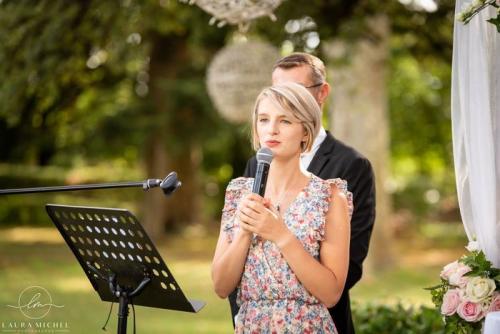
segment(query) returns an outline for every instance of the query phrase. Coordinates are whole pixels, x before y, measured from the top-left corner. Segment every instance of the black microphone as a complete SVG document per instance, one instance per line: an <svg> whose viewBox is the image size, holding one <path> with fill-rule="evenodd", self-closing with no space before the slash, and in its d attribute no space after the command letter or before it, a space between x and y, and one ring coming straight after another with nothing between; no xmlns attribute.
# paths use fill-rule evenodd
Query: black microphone
<svg viewBox="0 0 500 334"><path fill-rule="evenodd" d="M268 148L264 147L259 150L256 155L257 159L257 168L253 185L252 192L258 194L263 197L265 193L266 184L270 166L270 164L273 158L273 152Z"/></svg>

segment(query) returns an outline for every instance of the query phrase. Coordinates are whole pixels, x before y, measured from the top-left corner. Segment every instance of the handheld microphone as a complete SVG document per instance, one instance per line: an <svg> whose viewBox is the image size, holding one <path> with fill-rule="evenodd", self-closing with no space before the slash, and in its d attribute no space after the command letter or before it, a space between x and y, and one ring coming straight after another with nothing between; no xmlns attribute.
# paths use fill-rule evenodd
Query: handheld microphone
<svg viewBox="0 0 500 334"><path fill-rule="evenodd" d="M259 150L256 155L257 159L257 168L252 189L252 192L258 194L263 197L265 193L266 184L270 166L270 164L273 158L273 152L268 148L264 147Z"/></svg>

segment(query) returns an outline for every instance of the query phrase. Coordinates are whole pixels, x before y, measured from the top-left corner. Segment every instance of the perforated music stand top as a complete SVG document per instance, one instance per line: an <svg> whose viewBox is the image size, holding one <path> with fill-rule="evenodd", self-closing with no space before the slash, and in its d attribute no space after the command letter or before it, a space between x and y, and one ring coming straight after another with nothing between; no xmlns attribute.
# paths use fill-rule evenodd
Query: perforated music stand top
<svg viewBox="0 0 500 334"><path fill-rule="evenodd" d="M201 301L187 299L154 245L135 216L127 210L122 209L70 206L47 204L46 210L77 259L95 290L103 301L118 302L118 298L111 294L108 282L103 280L87 266L91 265L106 277L115 272L117 282L120 286L133 288L137 287L147 273L152 280L139 295L133 298L133 304L137 305L189 312L197 312L206 304Z"/></svg>

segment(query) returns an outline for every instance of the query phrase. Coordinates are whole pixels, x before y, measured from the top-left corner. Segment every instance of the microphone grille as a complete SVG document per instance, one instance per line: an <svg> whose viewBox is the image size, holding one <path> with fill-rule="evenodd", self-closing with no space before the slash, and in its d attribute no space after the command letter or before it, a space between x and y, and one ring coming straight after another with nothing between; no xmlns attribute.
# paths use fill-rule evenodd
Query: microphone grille
<svg viewBox="0 0 500 334"><path fill-rule="evenodd" d="M257 151L256 157L258 163L261 162L265 163L270 164L273 158L273 154L271 150L265 146Z"/></svg>

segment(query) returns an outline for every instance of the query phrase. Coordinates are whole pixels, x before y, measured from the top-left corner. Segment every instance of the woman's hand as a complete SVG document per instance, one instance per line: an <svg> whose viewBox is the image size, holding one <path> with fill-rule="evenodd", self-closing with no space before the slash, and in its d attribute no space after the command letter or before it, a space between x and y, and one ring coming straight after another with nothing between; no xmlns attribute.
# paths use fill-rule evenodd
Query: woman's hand
<svg viewBox="0 0 500 334"><path fill-rule="evenodd" d="M256 194L253 193L246 196L240 203L238 215L241 229L249 233L254 233L266 240L268 240L278 244L289 238L291 234L284 222L278 211L273 207L269 201Z"/></svg>

